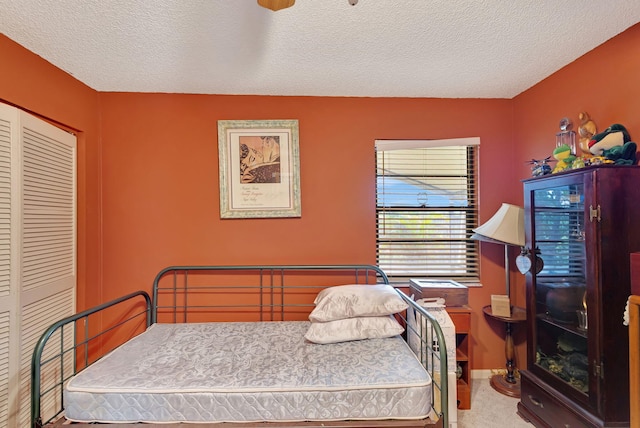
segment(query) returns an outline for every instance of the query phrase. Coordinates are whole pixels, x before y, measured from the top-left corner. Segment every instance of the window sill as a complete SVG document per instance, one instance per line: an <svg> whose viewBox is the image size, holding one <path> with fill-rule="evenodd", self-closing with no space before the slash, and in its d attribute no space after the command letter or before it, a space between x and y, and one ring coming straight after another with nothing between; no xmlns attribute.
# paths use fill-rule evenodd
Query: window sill
<svg viewBox="0 0 640 428"><path fill-rule="evenodd" d="M390 285L397 288L408 288L410 285L409 279L396 279L390 278L389 281ZM482 283L477 281L472 281L468 282L456 281L465 286L469 288L479 288L483 287Z"/></svg>

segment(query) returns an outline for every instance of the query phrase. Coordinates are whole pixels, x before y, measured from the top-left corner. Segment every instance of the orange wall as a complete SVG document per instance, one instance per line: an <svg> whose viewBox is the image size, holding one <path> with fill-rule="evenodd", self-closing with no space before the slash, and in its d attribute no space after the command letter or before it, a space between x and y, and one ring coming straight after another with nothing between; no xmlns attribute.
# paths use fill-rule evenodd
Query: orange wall
<svg viewBox="0 0 640 428"><path fill-rule="evenodd" d="M134 289L149 288L156 271L170 264L315 263L375 263L374 170L373 140L481 136L480 179L480 222L487 221L503 202L522 204L521 180L530 174L526 159L546 157L553 149L558 120L567 114L576 122L578 111L588 110L602 129L615 121L625 124L633 135L639 131L637 80L640 58L631 54L637 50L640 27L636 26L512 100L294 97L237 96L162 94L97 93L0 34L0 99L78 130L79 310ZM300 121L300 143L302 218L292 219L219 219L217 119L289 119ZM480 309L489 302L489 295L504 292L503 248L482 243L481 275L484 288L470 290L470 305L474 308L472 333L474 348L473 368L504 367L503 326L486 321ZM516 304L524 303L523 276L512 272ZM523 332L516 331L517 366L524 366Z"/></svg>
<svg viewBox="0 0 640 428"><path fill-rule="evenodd" d="M520 182L508 178L515 173L513 164L502 160L511 156L511 134L512 102L508 100L377 99L371 98L287 97L119 93L101 93L101 103L104 171L103 179L104 281L105 297L113 297L137 287L149 287L155 272L171 264L190 264L375 263L375 184L374 139L444 138L476 136L481 137L481 220L487 220L504 200L516 202ZM292 119L299 119L302 218L281 219L221 219L219 213L217 121L223 119ZM491 257L483 266L484 288L471 290L471 302L476 309L489 303L488 294L504 291L503 250L498 247L485 249ZM474 319L478 347L476 365L504 366L502 331L492 332L479 312Z"/></svg>
<svg viewBox="0 0 640 428"><path fill-rule="evenodd" d="M626 31L586 54L518 96L514 98L514 140L515 162L519 169L517 174L521 179L530 176L529 166L523 162L532 158L540 159L550 155L555 147L555 135L559 130L559 122L562 117L569 117L573 122L575 131L579 124L578 115L582 110L588 112L597 125L599 133L614 123L623 124L629 132L633 141L640 142L640 24L637 24Z"/></svg>

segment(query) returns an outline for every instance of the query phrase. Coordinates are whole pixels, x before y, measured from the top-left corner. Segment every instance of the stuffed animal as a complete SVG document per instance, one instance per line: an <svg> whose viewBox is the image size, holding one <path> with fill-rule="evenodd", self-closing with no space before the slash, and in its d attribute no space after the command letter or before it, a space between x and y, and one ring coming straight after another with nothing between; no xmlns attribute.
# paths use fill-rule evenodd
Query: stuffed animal
<svg viewBox="0 0 640 428"><path fill-rule="evenodd" d="M611 149L607 149L603 150L603 156L608 159L614 161L615 164L620 165L632 165L636 164L636 158L637 146L635 142L628 142L624 144L625 145L612 147Z"/></svg>
<svg viewBox="0 0 640 428"><path fill-rule="evenodd" d="M555 173L566 170L571 168L571 163L577 158L571 152L570 146L566 144L562 144L555 149L553 153L553 156L557 161L556 165L552 172Z"/></svg>
<svg viewBox="0 0 640 428"><path fill-rule="evenodd" d="M604 131L594 135L589 142L589 149L591 153L596 156L600 156L603 155L603 151L616 146L621 146L630 141L631 140L629 134L624 126L620 124L613 124Z"/></svg>
<svg viewBox="0 0 640 428"><path fill-rule="evenodd" d="M635 142L632 142L629 134L624 126L620 124L614 124L601 133L596 134L592 137L589 143L589 149L592 154L596 156L601 156L619 165L632 165L636 164L636 156L637 146Z"/></svg>
<svg viewBox="0 0 640 428"><path fill-rule="evenodd" d="M585 159L587 159L586 154L585 156L577 157L576 158L572 163L571 168L573 169L577 169L585 167L586 165Z"/></svg>

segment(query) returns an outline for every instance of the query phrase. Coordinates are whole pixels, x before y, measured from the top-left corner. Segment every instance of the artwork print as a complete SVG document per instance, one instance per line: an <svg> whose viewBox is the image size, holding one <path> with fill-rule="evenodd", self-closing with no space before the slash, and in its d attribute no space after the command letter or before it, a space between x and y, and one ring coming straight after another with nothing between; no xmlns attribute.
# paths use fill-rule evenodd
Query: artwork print
<svg viewBox="0 0 640 428"><path fill-rule="evenodd" d="M259 136L239 136L240 166L240 173L241 183L280 183L281 179L280 160L280 137L276 135Z"/></svg>
<svg viewBox="0 0 640 428"><path fill-rule="evenodd" d="M298 122L294 120L270 120L268 121L218 121L218 142L219 150L221 218L300 217L300 205L298 137Z"/></svg>

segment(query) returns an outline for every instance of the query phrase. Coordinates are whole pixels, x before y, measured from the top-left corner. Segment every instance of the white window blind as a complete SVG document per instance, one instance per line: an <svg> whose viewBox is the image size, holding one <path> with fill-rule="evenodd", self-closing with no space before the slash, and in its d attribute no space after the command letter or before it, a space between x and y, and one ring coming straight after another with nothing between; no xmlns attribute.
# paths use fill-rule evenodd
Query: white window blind
<svg viewBox="0 0 640 428"><path fill-rule="evenodd" d="M477 223L477 153L480 140L475 138L440 140L376 140L376 165L377 263L391 277L438 277L477 281L479 276L478 243L470 238Z"/></svg>

